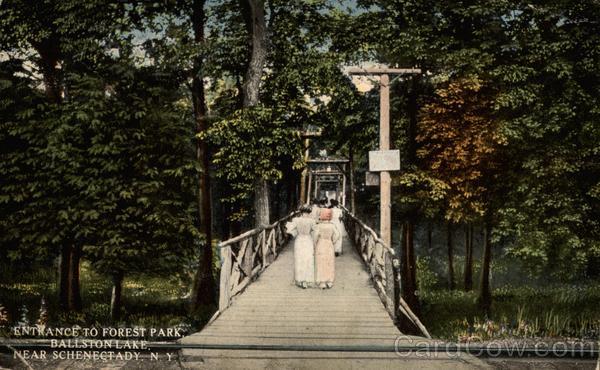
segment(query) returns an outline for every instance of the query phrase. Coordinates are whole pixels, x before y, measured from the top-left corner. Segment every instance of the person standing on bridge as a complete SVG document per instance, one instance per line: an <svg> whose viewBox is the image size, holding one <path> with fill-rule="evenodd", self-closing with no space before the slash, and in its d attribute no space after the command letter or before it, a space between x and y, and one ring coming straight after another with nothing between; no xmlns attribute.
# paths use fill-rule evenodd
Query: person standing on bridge
<svg viewBox="0 0 600 370"><path fill-rule="evenodd" d="M317 225L317 229L318 233L317 240L315 247L315 277L316 283L319 288L332 288L335 275L335 258L334 245L341 236L335 225L331 222L332 216L332 210L326 208L321 210L320 217L320 221Z"/></svg>
<svg viewBox="0 0 600 370"><path fill-rule="evenodd" d="M313 199L312 203L311 216L315 221L316 222L318 222L319 218L320 209L321 209L319 206L319 201L318 203L317 199Z"/></svg>
<svg viewBox="0 0 600 370"><path fill-rule="evenodd" d="M306 288L315 284L315 268L314 241L317 235L317 226L316 222L311 216L311 206L305 206L300 207L300 216L296 217L286 224L286 232L290 234L294 237L294 278L296 285Z"/></svg>
<svg viewBox="0 0 600 370"><path fill-rule="evenodd" d="M339 206L339 202L335 199L331 199L330 201L332 213L332 222L337 229L340 235L339 239L337 241L334 246L335 255L338 256L343 253L342 244L344 232L344 227L342 223L342 219L343 213Z"/></svg>

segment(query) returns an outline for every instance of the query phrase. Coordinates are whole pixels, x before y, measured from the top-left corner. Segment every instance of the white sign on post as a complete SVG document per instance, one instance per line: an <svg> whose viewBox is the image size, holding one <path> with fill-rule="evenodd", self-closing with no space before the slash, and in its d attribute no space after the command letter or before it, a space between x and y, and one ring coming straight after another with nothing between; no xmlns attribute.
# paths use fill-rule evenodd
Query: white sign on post
<svg viewBox="0 0 600 370"><path fill-rule="evenodd" d="M390 171L400 171L400 150L380 150L378 151L369 151L369 171L373 172Z"/></svg>

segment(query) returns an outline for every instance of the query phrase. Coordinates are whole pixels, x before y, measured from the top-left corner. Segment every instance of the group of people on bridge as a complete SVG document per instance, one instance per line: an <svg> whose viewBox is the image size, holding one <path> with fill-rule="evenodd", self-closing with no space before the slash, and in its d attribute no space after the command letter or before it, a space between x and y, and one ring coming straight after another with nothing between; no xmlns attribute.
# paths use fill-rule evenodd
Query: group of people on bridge
<svg viewBox="0 0 600 370"><path fill-rule="evenodd" d="M324 289L333 287L335 275L335 257L342 254L342 239L345 232L342 222L342 211L337 200L333 199L328 201L324 199L319 202L313 201L312 205L303 205L300 209L300 215L286 224L287 233L291 234L294 238L294 278L296 285L303 288L314 287Z"/></svg>

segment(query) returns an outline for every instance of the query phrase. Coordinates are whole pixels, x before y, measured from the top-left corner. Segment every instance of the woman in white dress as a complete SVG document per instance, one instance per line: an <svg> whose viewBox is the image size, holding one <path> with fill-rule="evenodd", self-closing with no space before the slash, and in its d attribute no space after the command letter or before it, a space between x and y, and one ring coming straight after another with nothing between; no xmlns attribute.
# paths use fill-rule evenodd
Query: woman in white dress
<svg viewBox="0 0 600 370"><path fill-rule="evenodd" d="M308 206L302 206L300 209L301 215L293 219L286 224L286 232L295 237L294 244L294 278L296 285L305 288L314 285L315 279L315 268L314 241L317 235L316 222L311 216L311 208Z"/></svg>
<svg viewBox="0 0 600 370"><path fill-rule="evenodd" d="M345 230L341 219L342 219L343 214L342 210L338 207L339 203L336 199L331 199L330 201L332 212L332 222L337 229L340 235L340 237L336 242L334 246L335 255L338 256L343 253L342 245L342 241L344 234Z"/></svg>

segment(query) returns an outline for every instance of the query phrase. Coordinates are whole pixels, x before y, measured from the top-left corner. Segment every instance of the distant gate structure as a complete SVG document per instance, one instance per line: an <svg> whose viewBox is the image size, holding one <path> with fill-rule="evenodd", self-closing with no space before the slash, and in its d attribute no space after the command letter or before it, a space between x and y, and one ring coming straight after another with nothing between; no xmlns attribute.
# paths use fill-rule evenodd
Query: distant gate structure
<svg viewBox="0 0 600 370"><path fill-rule="evenodd" d="M347 167L350 160L343 158L337 158L325 157L327 158L311 159L307 160L308 176L308 189L306 193L306 199L301 199L304 204L310 203L311 199L336 199L341 205L345 206L346 202Z"/></svg>

